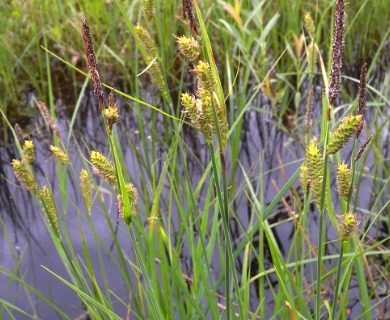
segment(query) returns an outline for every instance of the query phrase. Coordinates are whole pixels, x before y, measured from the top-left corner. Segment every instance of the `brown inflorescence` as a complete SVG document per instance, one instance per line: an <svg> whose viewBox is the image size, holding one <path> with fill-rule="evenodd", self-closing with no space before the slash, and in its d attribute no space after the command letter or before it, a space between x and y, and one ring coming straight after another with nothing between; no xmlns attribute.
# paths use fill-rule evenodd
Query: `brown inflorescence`
<svg viewBox="0 0 390 320"><path fill-rule="evenodd" d="M336 3L333 38L332 51L332 58L330 74L330 79L328 92L329 96L329 101L331 105L335 104L340 91L340 78L343 61L343 43L344 21L344 0L337 0Z"/></svg>
<svg viewBox="0 0 390 320"><path fill-rule="evenodd" d="M82 30L84 46L85 53L88 67L90 71L93 84L93 89L95 97L98 103L101 110L105 109L104 108L105 102L105 96L103 88L101 79L98 71L95 52L94 51L93 43L90 35L90 31L86 19L84 19L83 24Z"/></svg>
<svg viewBox="0 0 390 320"><path fill-rule="evenodd" d="M364 63L361 68L360 76L360 80L358 92L358 107L357 114L362 116L362 117L358 125L356 132L356 137L358 138L363 128L366 109L366 83L367 67L367 63Z"/></svg>

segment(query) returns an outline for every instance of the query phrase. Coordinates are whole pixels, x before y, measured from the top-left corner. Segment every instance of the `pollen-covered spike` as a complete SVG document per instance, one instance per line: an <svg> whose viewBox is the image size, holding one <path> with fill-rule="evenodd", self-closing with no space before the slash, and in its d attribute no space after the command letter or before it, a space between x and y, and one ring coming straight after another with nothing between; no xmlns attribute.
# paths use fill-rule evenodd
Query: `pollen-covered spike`
<svg viewBox="0 0 390 320"><path fill-rule="evenodd" d="M361 115L354 116L352 115L344 118L339 126L334 132L330 134L329 140L327 148L327 154L333 154L339 151L350 139L355 132L358 125L362 117Z"/></svg>
<svg viewBox="0 0 390 320"><path fill-rule="evenodd" d="M176 39L179 49L180 53L187 59L190 61L194 61L198 59L200 54L200 47L198 41L196 40L192 37L180 36L182 37L176 37Z"/></svg>
<svg viewBox="0 0 390 320"><path fill-rule="evenodd" d="M337 174L337 182L338 192L340 196L347 199L348 198L351 185L351 174L350 170L347 165L343 162L338 165Z"/></svg>
<svg viewBox="0 0 390 320"><path fill-rule="evenodd" d="M317 145L317 139L314 137L310 143L306 151L306 163L308 170L308 174L310 182L310 186L313 192L314 197L318 206L321 200L322 192L323 177L324 163L320 151Z"/></svg>
<svg viewBox="0 0 390 320"><path fill-rule="evenodd" d="M110 183L116 184L117 181L116 176L116 172L114 167L112 163L104 156L100 153L96 151L92 151L91 154L91 162L93 166L93 172L107 182Z"/></svg>
<svg viewBox="0 0 390 320"><path fill-rule="evenodd" d="M70 162L70 160L68 154L66 153L58 147L51 145L50 144L49 149L57 159L61 161L64 164L69 164Z"/></svg>
<svg viewBox="0 0 390 320"><path fill-rule="evenodd" d="M36 194L40 193L39 192L39 187L36 180L34 176L24 163L22 161L14 159L11 164L13 170L16 177L26 189Z"/></svg>
<svg viewBox="0 0 390 320"><path fill-rule="evenodd" d="M43 204L43 211L46 219L49 225L57 230L57 233L59 230L58 217L58 213L55 202L53 194L51 190L45 186L41 189L40 193Z"/></svg>
<svg viewBox="0 0 390 320"><path fill-rule="evenodd" d="M341 243L342 242L347 242L352 236L355 231L356 233L357 227L360 223L361 222L357 220L356 215L356 214L352 212L349 212L339 216L339 222L338 231Z"/></svg>
<svg viewBox="0 0 390 320"><path fill-rule="evenodd" d="M89 215L91 212L92 201L91 188L91 181L88 172L84 169L82 169L80 173L80 188L83 200L88 213Z"/></svg>

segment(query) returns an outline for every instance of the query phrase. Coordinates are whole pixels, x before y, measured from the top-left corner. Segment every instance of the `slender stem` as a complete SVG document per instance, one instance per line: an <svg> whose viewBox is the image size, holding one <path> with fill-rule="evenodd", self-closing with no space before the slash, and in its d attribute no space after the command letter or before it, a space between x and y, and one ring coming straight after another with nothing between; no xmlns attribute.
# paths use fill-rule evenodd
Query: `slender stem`
<svg viewBox="0 0 390 320"><path fill-rule="evenodd" d="M328 120L327 127L324 144L324 167L323 174L322 191L320 205L319 223L318 242L317 270L317 275L316 298L316 314L315 319L318 320L320 319L321 307L321 282L322 284L321 278L322 270L323 262L322 264L323 247L323 243L325 210L325 206L326 200L325 202L327 184L328 168L328 156L326 153L326 148L328 141L329 131L330 125Z"/></svg>
<svg viewBox="0 0 390 320"><path fill-rule="evenodd" d="M225 199L221 199L221 195L222 195L219 183L219 179L213 148L210 142L208 144L210 152L212 163L215 182L216 190L221 212L224 235L225 253L224 251L225 259L224 271L225 287L226 311L226 319L232 319L232 305L230 290L230 260L229 249L230 242L229 221L229 217L227 201L226 178L226 173L224 169L222 175L223 176L224 198ZM224 168L224 164L222 161L221 163Z"/></svg>
<svg viewBox="0 0 390 320"><path fill-rule="evenodd" d="M330 319L336 319L336 313L337 302L339 291L341 274L342 266L344 251L344 244L341 240L341 242L338 265L337 270L337 274L335 286L334 295L332 306L332 318Z"/></svg>

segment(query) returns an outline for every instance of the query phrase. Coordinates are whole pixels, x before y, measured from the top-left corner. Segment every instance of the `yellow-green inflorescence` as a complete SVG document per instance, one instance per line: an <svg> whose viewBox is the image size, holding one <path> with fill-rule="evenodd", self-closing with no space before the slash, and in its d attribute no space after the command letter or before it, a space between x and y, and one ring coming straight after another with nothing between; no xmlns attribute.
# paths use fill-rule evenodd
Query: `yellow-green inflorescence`
<svg viewBox="0 0 390 320"><path fill-rule="evenodd" d="M69 164L70 162L69 156L63 151L58 147L51 145L50 144L49 149L58 160L59 160L64 164Z"/></svg>
<svg viewBox="0 0 390 320"><path fill-rule="evenodd" d="M24 159L22 160L29 164L33 164L35 160L35 156L34 145L33 141L30 139L26 140L25 140L22 146L23 154L22 158Z"/></svg>
<svg viewBox="0 0 390 320"><path fill-rule="evenodd" d="M356 231L357 227L360 223L356 218L356 214L352 212L349 212L339 216L339 224L338 229L339 237L341 242L347 242L352 236L355 231Z"/></svg>
<svg viewBox="0 0 390 320"><path fill-rule="evenodd" d="M16 177L22 184L28 190L36 194L40 193L39 192L39 187L37 183L33 174L32 173L23 161L18 160L14 159L11 164L14 171L14 173Z"/></svg>
<svg viewBox="0 0 390 320"><path fill-rule="evenodd" d="M317 139L318 138L314 137L307 148L306 155L306 163L308 171L308 176L310 181L310 185L313 192L313 194L318 206L321 200L323 179L324 162L321 154L319 149L317 145Z"/></svg>
<svg viewBox="0 0 390 320"><path fill-rule="evenodd" d="M91 161L93 168L94 173L100 177L108 183L112 183L116 184L117 179L116 178L116 172L114 167L112 163L104 156L100 153L96 151L92 151L91 154Z"/></svg>
<svg viewBox="0 0 390 320"><path fill-rule="evenodd" d="M340 125L334 132L330 134L328 145L326 150L327 154L333 154L339 151L349 141L352 136L356 131L361 120L361 115L354 116L353 115L346 117L342 120Z"/></svg>
<svg viewBox="0 0 390 320"><path fill-rule="evenodd" d="M200 47L198 42L195 38L191 37L182 36L180 37L176 37L176 41L177 41L180 53L187 59L192 62L198 59L200 54Z"/></svg>
<svg viewBox="0 0 390 320"><path fill-rule="evenodd" d="M161 71L158 60L158 51L155 43L151 37L149 33L144 27L138 25L134 28L138 45L143 48L146 54L144 58L146 62L149 66L148 70L154 81L162 94L166 100L169 100L169 94L166 87L164 78Z"/></svg>
<svg viewBox="0 0 390 320"><path fill-rule="evenodd" d="M45 217L49 225L53 227L58 231L59 230L58 223L58 214L53 194L51 190L45 186L41 189L40 193L42 201L44 205L44 209L43 211L45 215Z"/></svg>
<svg viewBox="0 0 390 320"><path fill-rule="evenodd" d="M91 210L92 201L91 190L91 181L88 172L84 169L82 169L80 173L80 187L83 200L88 213L90 214Z"/></svg>
<svg viewBox="0 0 390 320"><path fill-rule="evenodd" d="M351 185L351 174L350 170L347 165L343 162L338 165L337 172L337 182L338 192L340 196L346 199L348 198Z"/></svg>

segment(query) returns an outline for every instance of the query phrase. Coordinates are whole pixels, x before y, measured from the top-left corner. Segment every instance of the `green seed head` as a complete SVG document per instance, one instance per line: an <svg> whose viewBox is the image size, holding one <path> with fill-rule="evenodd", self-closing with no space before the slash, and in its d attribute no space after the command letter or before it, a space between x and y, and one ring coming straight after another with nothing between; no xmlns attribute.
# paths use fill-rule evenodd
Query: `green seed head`
<svg viewBox="0 0 390 320"><path fill-rule="evenodd" d="M87 171L83 169L82 168L80 175L80 187L83 200L88 213L89 215L91 212L92 197L91 194L91 182Z"/></svg>
<svg viewBox="0 0 390 320"><path fill-rule="evenodd" d="M58 214L53 194L51 190L45 186L41 189L40 193L43 204L43 210L47 223L58 231L59 231L58 220Z"/></svg>
<svg viewBox="0 0 390 320"><path fill-rule="evenodd" d="M58 160L59 160L64 164L69 164L70 162L69 156L63 151L58 147L51 145L50 144L49 149Z"/></svg>
<svg viewBox="0 0 390 320"><path fill-rule="evenodd" d="M176 37L176 40L178 44L180 53L187 59L190 61L194 61L198 59L200 54L200 47L198 42L192 37L180 36L182 37Z"/></svg>
<svg viewBox="0 0 390 320"><path fill-rule="evenodd" d="M354 116L353 115L344 118L338 128L334 132L330 134L329 140L327 148L327 154L333 154L339 151L349 141L352 136L356 131L361 120L362 116L360 115Z"/></svg>
<svg viewBox="0 0 390 320"><path fill-rule="evenodd" d="M14 173L16 177L26 189L36 194L40 193L39 192L39 187L32 172L26 167L25 163L19 160L13 159L11 165L14 171Z"/></svg>
<svg viewBox="0 0 390 320"><path fill-rule="evenodd" d="M105 157L100 153L96 151L92 151L91 154L91 162L93 166L93 172L107 182L110 183L116 184L116 172L114 167L112 163Z"/></svg>
<svg viewBox="0 0 390 320"><path fill-rule="evenodd" d="M340 241L345 242L346 242L351 238L353 233L356 231L357 227L360 223L361 222L357 220L356 215L355 213L349 212L339 216L339 224L338 231L339 233Z"/></svg>
<svg viewBox="0 0 390 320"><path fill-rule="evenodd" d="M318 206L320 202L322 194L323 172L324 168L324 163L319 149L317 145L317 139L318 138L314 137L308 147L306 153L306 163L308 171L308 175L310 180L310 185L313 192L314 197Z"/></svg>
<svg viewBox="0 0 390 320"><path fill-rule="evenodd" d="M351 173L347 165L343 162L338 165L337 174L337 181L338 191L341 197L346 198L348 198L349 192L351 185Z"/></svg>
<svg viewBox="0 0 390 320"><path fill-rule="evenodd" d="M35 160L34 144L32 140L30 138L29 140L25 140L22 146L23 152L23 161L24 161L29 164L33 164Z"/></svg>

